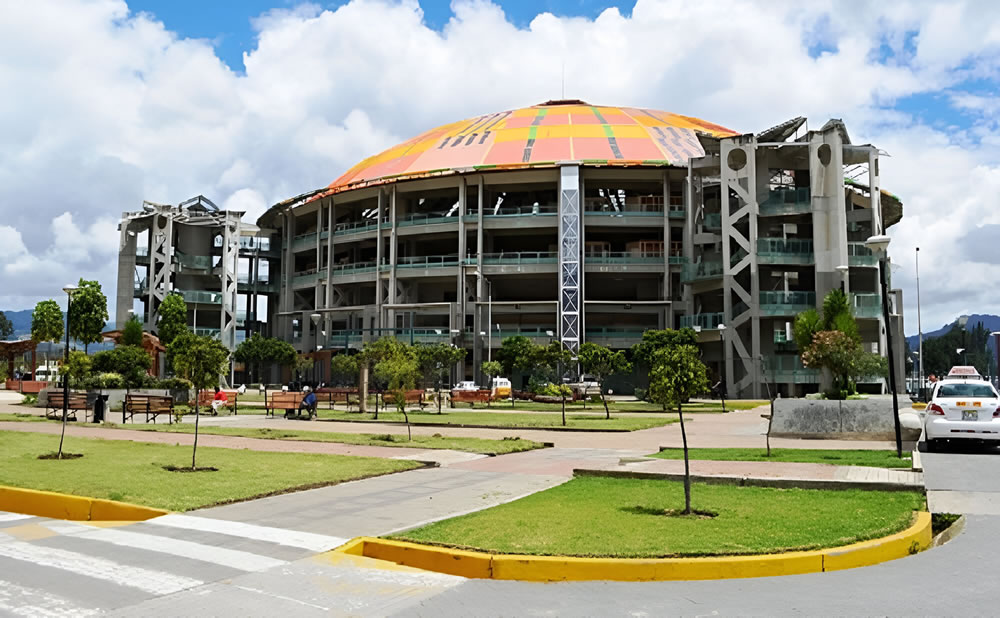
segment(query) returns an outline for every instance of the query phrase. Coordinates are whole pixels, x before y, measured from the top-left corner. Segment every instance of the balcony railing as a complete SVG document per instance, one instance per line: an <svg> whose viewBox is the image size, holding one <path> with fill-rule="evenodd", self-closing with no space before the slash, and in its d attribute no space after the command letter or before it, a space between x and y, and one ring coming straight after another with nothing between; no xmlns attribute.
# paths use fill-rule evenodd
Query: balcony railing
<svg viewBox="0 0 1000 618"><path fill-rule="evenodd" d="M270 238L265 237L241 236L239 240L239 247L243 250L249 250L270 251Z"/></svg>
<svg viewBox="0 0 1000 618"><path fill-rule="evenodd" d="M196 270L211 270L212 266L212 257L207 255L189 255L175 250L174 257L177 264L181 266L181 270L185 269Z"/></svg>
<svg viewBox="0 0 1000 618"><path fill-rule="evenodd" d="M220 328L202 327L197 327L193 329L194 334L201 336L206 336L216 338L218 338L220 334Z"/></svg>
<svg viewBox="0 0 1000 618"><path fill-rule="evenodd" d="M221 304L222 300L222 295L220 292L216 292L197 290L185 290L179 292L187 303L208 304Z"/></svg>
<svg viewBox="0 0 1000 618"><path fill-rule="evenodd" d="M359 233L371 230L375 230L377 227L377 221L375 219L362 221L336 224L334 231L335 236Z"/></svg>
<svg viewBox="0 0 1000 618"><path fill-rule="evenodd" d="M555 264L558 260L558 252L502 252L500 253L485 253L482 255L483 263L487 265L513 265L536 264ZM464 261L468 264L476 264L476 257L470 256Z"/></svg>
<svg viewBox="0 0 1000 618"><path fill-rule="evenodd" d="M531 215L556 215L559 207L555 204L535 204L524 206L502 206L498 208L488 208L484 209L484 217L509 217Z"/></svg>
<svg viewBox="0 0 1000 618"><path fill-rule="evenodd" d="M309 233L297 235L293 238L292 245L293 250L296 251L303 249L315 249L317 238L317 232L311 232Z"/></svg>
<svg viewBox="0 0 1000 618"><path fill-rule="evenodd" d="M882 314L881 294L851 294L851 304L854 315L859 318L879 318Z"/></svg>
<svg viewBox="0 0 1000 618"><path fill-rule="evenodd" d="M401 227L439 223L457 222L459 218L457 215L446 216L444 215L422 214L410 214L397 218L397 227Z"/></svg>
<svg viewBox="0 0 1000 618"><path fill-rule="evenodd" d="M699 327L702 329L717 329L719 325L724 323L724 314L720 312L716 313L704 313L681 316L680 323L682 328L690 328Z"/></svg>
<svg viewBox="0 0 1000 618"><path fill-rule="evenodd" d="M808 188L771 189L765 201L759 205L759 213L763 216L775 216L806 213L810 211L811 207L810 192Z"/></svg>
<svg viewBox="0 0 1000 618"><path fill-rule="evenodd" d="M310 285L315 283L319 277L319 273L314 269L307 270L293 273L293 285Z"/></svg>
<svg viewBox="0 0 1000 618"><path fill-rule="evenodd" d="M704 229L721 229L722 225L722 220L721 213L706 213L704 216L704 220L703 225Z"/></svg>
<svg viewBox="0 0 1000 618"><path fill-rule="evenodd" d="M760 263L771 264L785 263L808 264L814 261L813 240L801 239L757 238L757 252Z"/></svg>
<svg viewBox="0 0 1000 618"><path fill-rule="evenodd" d="M774 355L766 360L766 366L767 378L782 383L814 383L819 381L820 374L819 370L805 367L802 363L801 358L796 355Z"/></svg>
<svg viewBox="0 0 1000 618"><path fill-rule="evenodd" d="M376 271L376 263L373 261L364 261L366 262L361 262L342 264L337 264L332 267L332 276L355 274Z"/></svg>
<svg viewBox="0 0 1000 618"><path fill-rule="evenodd" d="M724 273L722 262L716 261L706 261L694 263L685 264L681 276L682 281L693 281L711 279L721 277Z"/></svg>
<svg viewBox="0 0 1000 618"><path fill-rule="evenodd" d="M403 257L397 259L397 268L434 268L455 266L459 265L459 259L457 255L439 255L435 256L425 256ZM387 268L390 266L387 261L382 267Z"/></svg>
<svg viewBox="0 0 1000 618"><path fill-rule="evenodd" d="M612 327L596 327L585 329L586 338L603 338L626 339L633 339L640 340L646 329L638 328Z"/></svg>
<svg viewBox="0 0 1000 618"><path fill-rule="evenodd" d="M685 218L685 210L683 206L679 206L671 205L668 210L668 217L672 219L681 219Z"/></svg>
<svg viewBox="0 0 1000 618"><path fill-rule="evenodd" d="M584 261L588 264L663 264L664 260L662 252L648 252L603 252L585 255Z"/></svg>
<svg viewBox="0 0 1000 618"><path fill-rule="evenodd" d="M854 266L876 266L878 263L878 259L871 250L864 243L858 242L849 242L848 247L849 265Z"/></svg>
<svg viewBox="0 0 1000 618"><path fill-rule="evenodd" d="M761 312L766 315L793 315L815 307L816 299L815 292L795 291L788 292L778 291L762 291L759 296Z"/></svg>

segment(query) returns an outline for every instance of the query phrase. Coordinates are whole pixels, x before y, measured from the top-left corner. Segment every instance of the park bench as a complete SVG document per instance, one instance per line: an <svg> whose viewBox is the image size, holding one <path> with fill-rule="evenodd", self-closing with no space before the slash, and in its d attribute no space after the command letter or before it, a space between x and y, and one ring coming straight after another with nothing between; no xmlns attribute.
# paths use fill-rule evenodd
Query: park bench
<svg viewBox="0 0 1000 618"><path fill-rule="evenodd" d="M452 390L451 395L451 400L453 404L458 403L469 403L472 408L477 402L482 403L488 403L493 400L491 390L481 389L479 390Z"/></svg>
<svg viewBox="0 0 1000 618"><path fill-rule="evenodd" d="M214 390L202 390L199 395L198 403L200 408L211 408L215 395ZM234 415L238 414L238 392L233 390L224 390L228 398L226 406L232 409Z"/></svg>
<svg viewBox="0 0 1000 618"><path fill-rule="evenodd" d="M303 392L296 392L274 391L266 394L265 399L265 417L274 415L275 410L284 410L287 417L290 412L297 414L300 405L305 395Z"/></svg>
<svg viewBox="0 0 1000 618"><path fill-rule="evenodd" d="M67 406L67 420L77 421L76 411L84 411L84 422L87 422L87 416L89 411L88 398L87 393L78 393L70 392L66 400ZM64 393L60 390L54 390L47 393L46 410L45 414L47 418L53 419L61 419L64 399Z"/></svg>
<svg viewBox="0 0 1000 618"><path fill-rule="evenodd" d="M161 414L166 414L172 425L174 414L174 401L172 396L140 394L127 394L123 406L123 423L130 418L134 422L134 415L140 413L145 415L145 422L149 422L151 416L156 423L156 417Z"/></svg>
<svg viewBox="0 0 1000 618"><path fill-rule="evenodd" d="M404 403L407 405L414 404L422 408L428 404L424 399L424 390L415 389L406 391L404 395ZM389 392L385 392L382 396L382 401L386 406L395 405L395 397L393 393Z"/></svg>
<svg viewBox="0 0 1000 618"><path fill-rule="evenodd" d="M329 404L331 409L334 409L334 403L345 403L348 411L350 411L351 404L359 400L359 395L357 389L349 388L338 388L324 387L316 390L317 401L325 399Z"/></svg>

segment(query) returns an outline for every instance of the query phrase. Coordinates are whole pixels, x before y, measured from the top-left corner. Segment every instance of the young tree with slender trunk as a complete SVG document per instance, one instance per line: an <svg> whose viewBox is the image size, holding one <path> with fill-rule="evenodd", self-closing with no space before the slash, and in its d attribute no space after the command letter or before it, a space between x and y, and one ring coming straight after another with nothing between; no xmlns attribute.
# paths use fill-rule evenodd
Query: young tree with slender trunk
<svg viewBox="0 0 1000 618"><path fill-rule="evenodd" d="M499 361L484 361L481 366L482 373L487 376L487 377L492 388L494 378L502 374L503 370L503 367ZM510 394L513 401L513 393ZM488 401L488 407L490 406L490 402Z"/></svg>
<svg viewBox="0 0 1000 618"><path fill-rule="evenodd" d="M415 345L416 356L425 379L434 382L438 412L440 415L442 406L441 384L450 375L452 367L465 358L467 350L449 344L438 343L426 345Z"/></svg>
<svg viewBox="0 0 1000 618"><path fill-rule="evenodd" d="M586 341L580 346L579 359L584 372L592 375L597 382L601 398L606 414L606 419L610 419L610 412L605 393L605 380L613 375L624 374L632 372L632 366L622 351L613 351L606 347Z"/></svg>
<svg viewBox="0 0 1000 618"><path fill-rule="evenodd" d="M107 300L98 281L90 281L80 278L77 292L74 292L68 318L70 336L79 342L83 343L85 352L89 351L89 344L102 342L102 333L109 317L107 309Z"/></svg>
<svg viewBox="0 0 1000 618"><path fill-rule="evenodd" d="M31 329L31 339L37 343L47 342L58 343L64 335L63 314L56 301L50 299L38 302L32 314ZM31 371L33 378L38 368L32 366ZM48 365L47 353L44 362Z"/></svg>
<svg viewBox="0 0 1000 618"><path fill-rule="evenodd" d="M195 389L195 427L191 469L196 470L196 456L200 413L198 403L201 390L219 385L220 377L228 369L229 351L217 340L211 337L195 335L187 332L175 338L170 347L174 367L178 374L190 381Z"/></svg>
<svg viewBox="0 0 1000 618"><path fill-rule="evenodd" d="M386 389L391 393L398 411L404 416L408 433L408 440L412 440L411 428L406 407L406 393L414 388L417 381L421 375L419 363L411 347L407 346L392 355L384 358L375 364L373 372L378 379L386 385Z"/></svg>
<svg viewBox="0 0 1000 618"><path fill-rule="evenodd" d="M684 514L691 514L691 485L688 444L682 408L684 401L707 392L709 384L707 374L707 369L700 359L700 353L697 347L685 344L668 346L655 351L652 356L652 367L650 373L649 395L651 400L666 406L676 406L679 414L683 447L685 474L684 482L685 500Z"/></svg>

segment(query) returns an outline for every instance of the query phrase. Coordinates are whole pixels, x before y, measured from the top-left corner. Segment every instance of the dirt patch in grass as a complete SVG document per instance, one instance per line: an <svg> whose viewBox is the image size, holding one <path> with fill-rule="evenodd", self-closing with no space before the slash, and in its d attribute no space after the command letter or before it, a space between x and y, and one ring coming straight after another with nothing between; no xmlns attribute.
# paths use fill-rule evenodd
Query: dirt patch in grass
<svg viewBox="0 0 1000 618"><path fill-rule="evenodd" d="M56 452L39 455L37 458L41 460L68 460L82 458L84 454L76 453L62 453L61 455L57 452Z"/></svg>
<svg viewBox="0 0 1000 618"><path fill-rule="evenodd" d="M183 466L168 465L162 466L164 470L172 472L180 472L184 473L195 472L217 472L219 468L213 467L201 467L193 468L189 466Z"/></svg>

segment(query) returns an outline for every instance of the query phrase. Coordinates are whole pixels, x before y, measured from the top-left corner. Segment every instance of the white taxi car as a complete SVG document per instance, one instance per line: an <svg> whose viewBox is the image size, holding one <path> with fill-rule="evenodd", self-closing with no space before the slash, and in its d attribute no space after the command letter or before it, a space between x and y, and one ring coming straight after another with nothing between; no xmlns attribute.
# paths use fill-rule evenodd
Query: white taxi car
<svg viewBox="0 0 1000 618"><path fill-rule="evenodd" d="M952 368L947 377L934 384L924 418L924 436L928 451L934 452L944 440L959 440L1000 441L1000 397L992 384L982 378L974 367L958 366Z"/></svg>

